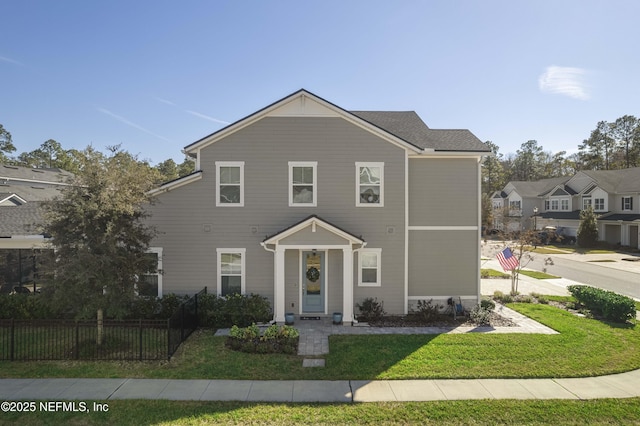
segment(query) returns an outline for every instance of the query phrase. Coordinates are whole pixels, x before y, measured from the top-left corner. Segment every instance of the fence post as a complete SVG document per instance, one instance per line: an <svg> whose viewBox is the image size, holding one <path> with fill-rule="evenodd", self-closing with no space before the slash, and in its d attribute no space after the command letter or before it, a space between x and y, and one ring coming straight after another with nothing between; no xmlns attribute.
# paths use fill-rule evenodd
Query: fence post
<svg viewBox="0 0 640 426"><path fill-rule="evenodd" d="M140 317L139 322L139 360L142 361L143 359L143 331L142 320Z"/></svg>
<svg viewBox="0 0 640 426"><path fill-rule="evenodd" d="M75 322L75 359L78 360L80 355L79 352L79 322L77 319Z"/></svg>
<svg viewBox="0 0 640 426"><path fill-rule="evenodd" d="M15 348L14 346L15 340L14 342L15 336L14 330L15 326L15 321L12 317L11 322L10 342L10 361L14 361L14 352Z"/></svg>
<svg viewBox="0 0 640 426"><path fill-rule="evenodd" d="M185 312L185 305L184 303L180 305L181 313L181 342L184 342L185 339L184 334L184 322L185 320L184 316Z"/></svg>
<svg viewBox="0 0 640 426"><path fill-rule="evenodd" d="M170 361L171 355L171 321L170 317L167 321L167 360Z"/></svg>

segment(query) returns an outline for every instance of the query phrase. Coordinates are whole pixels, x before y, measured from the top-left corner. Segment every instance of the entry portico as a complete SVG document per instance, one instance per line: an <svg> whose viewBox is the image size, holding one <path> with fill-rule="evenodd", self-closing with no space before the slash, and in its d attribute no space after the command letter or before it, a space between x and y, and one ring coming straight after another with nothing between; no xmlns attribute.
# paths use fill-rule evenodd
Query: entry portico
<svg viewBox="0 0 640 426"><path fill-rule="evenodd" d="M274 321L285 322L285 312L296 306L295 300L287 307L287 299L296 300L298 308L293 310L300 315L327 315L330 309L342 309L344 324L350 324L354 318L353 314L354 252L366 246L366 242L360 237L354 235L316 216L312 215L266 239L260 244L266 250L274 253Z"/></svg>

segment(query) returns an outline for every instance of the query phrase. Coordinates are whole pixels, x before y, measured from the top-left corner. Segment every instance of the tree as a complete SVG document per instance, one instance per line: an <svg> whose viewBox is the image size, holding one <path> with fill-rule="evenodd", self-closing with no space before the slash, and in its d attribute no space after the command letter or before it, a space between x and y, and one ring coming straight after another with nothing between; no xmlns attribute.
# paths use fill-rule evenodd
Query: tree
<svg viewBox="0 0 640 426"><path fill-rule="evenodd" d="M56 250L55 275L52 285L52 301L56 307L73 311L79 319L97 316L99 326L104 315L120 318L125 315L135 294L138 277L144 273L153 272L155 267L146 252L157 231L143 223L147 215L144 205L151 202L148 192L154 185L154 172L135 157L116 146L109 148L109 154L105 155L90 147L82 152L80 170L73 185L64 189L61 196L45 205L45 232L52 236L52 247ZM98 344L102 344L102 335L99 327Z"/></svg>
<svg viewBox="0 0 640 426"><path fill-rule="evenodd" d="M485 157L482 166L482 192L485 194L490 194L498 190L502 189L507 182L505 179L505 172L501 160L503 155L498 152L500 147L488 140L485 144L491 149L492 155Z"/></svg>
<svg viewBox="0 0 640 426"><path fill-rule="evenodd" d="M616 149L617 144L611 135L611 125L605 121L600 121L595 129L591 132L590 138L585 140L578 148L587 169L596 170L608 170L612 168L612 162Z"/></svg>
<svg viewBox="0 0 640 426"><path fill-rule="evenodd" d="M579 246L587 248L595 246L598 240L598 236L597 217L592 207L590 206L586 209L581 211L580 216L580 222L577 233L577 243Z"/></svg>
<svg viewBox="0 0 640 426"><path fill-rule="evenodd" d="M167 182L179 178L178 170L178 166L173 159L168 159L156 165L155 168L159 173L161 182Z"/></svg>
<svg viewBox="0 0 640 426"><path fill-rule="evenodd" d="M617 140L621 150L623 150L624 163L626 168L637 166L640 154L640 120L633 116L626 115L618 119L610 125L612 135Z"/></svg>
<svg viewBox="0 0 640 426"><path fill-rule="evenodd" d="M536 140L529 140L521 145L521 148L516 153L516 157L514 161L515 171L514 169L515 175L513 180L526 181L533 181L541 179L543 176L543 165L544 153L543 149Z"/></svg>
<svg viewBox="0 0 640 426"><path fill-rule="evenodd" d="M8 163L10 158L4 154L9 154L15 151L16 149L12 142L12 138L11 133L4 128L2 124L0 124L0 163Z"/></svg>

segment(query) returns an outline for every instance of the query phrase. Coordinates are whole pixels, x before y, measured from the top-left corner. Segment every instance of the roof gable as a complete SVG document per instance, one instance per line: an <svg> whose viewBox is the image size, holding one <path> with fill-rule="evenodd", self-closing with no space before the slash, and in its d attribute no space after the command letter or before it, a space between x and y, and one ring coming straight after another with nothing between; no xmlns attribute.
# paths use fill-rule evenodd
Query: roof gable
<svg viewBox="0 0 640 426"><path fill-rule="evenodd" d="M27 201L20 197L14 193L0 193L0 206L19 206L25 204Z"/></svg>
<svg viewBox="0 0 640 426"><path fill-rule="evenodd" d="M340 243L345 244L363 244L364 240L326 221L315 215L312 215L293 225L265 239L262 244L277 244L281 242L295 244L296 240L295 236L298 234L302 236L304 241L308 242L308 244L314 244L313 234L321 235L324 244L329 241L334 244Z"/></svg>
<svg viewBox="0 0 640 426"><path fill-rule="evenodd" d="M424 150L419 146L403 139L323 99L305 90L302 89L252 114L229 125L220 130L205 137L185 147L185 152L192 154L209 145L265 117L340 117L402 148L415 153L420 153Z"/></svg>

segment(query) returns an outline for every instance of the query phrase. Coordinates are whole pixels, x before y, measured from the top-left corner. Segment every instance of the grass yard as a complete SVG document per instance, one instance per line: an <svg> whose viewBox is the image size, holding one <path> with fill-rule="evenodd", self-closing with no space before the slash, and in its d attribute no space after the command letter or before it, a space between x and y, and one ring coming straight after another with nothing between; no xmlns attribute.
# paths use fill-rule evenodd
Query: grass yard
<svg viewBox="0 0 640 426"><path fill-rule="evenodd" d="M560 278L560 277L552 275L542 272L538 271L526 270L520 270L520 274L528 276L537 279L555 279Z"/></svg>
<svg viewBox="0 0 640 426"><path fill-rule="evenodd" d="M510 275L493 269L487 269L483 268L482 270L481 268L481 278L497 278L506 279L510 277Z"/></svg>
<svg viewBox="0 0 640 426"><path fill-rule="evenodd" d="M169 425L244 424L310 425L328 424L391 425L421 424L426 425L545 425L549 424L568 425L640 425L640 398L612 399L578 401L572 400L550 400L528 401L507 400L491 401L446 401L403 403L331 404L273 404L226 402L196 402L117 400L108 401L109 411L105 413L4 413L0 414L0 424L20 424L24 426L47 424L120 425Z"/></svg>
<svg viewBox="0 0 640 426"><path fill-rule="evenodd" d="M631 324L617 325L575 316L563 310L547 305L521 303L509 305L520 312L560 332L556 335L500 334L484 334L349 336L331 336L325 368L303 368L301 357L294 355L263 355L234 352L224 347L224 337L214 337L210 330L198 331L185 342L172 361L134 362L0 362L0 377L112 377L202 379L309 380L459 378L490 378L577 377L609 374L640 368L640 327Z"/></svg>

